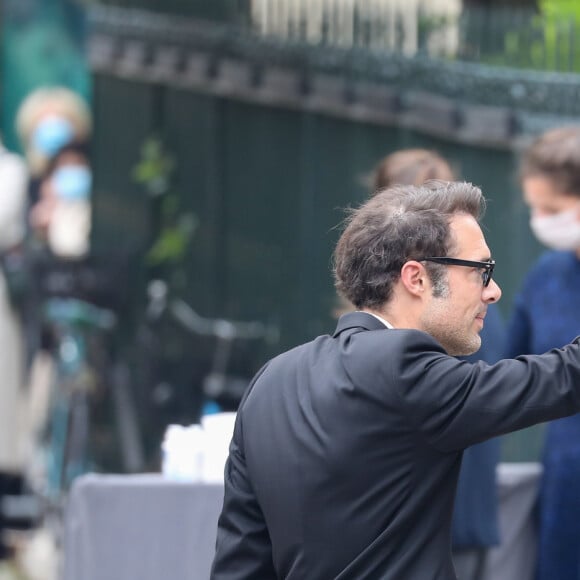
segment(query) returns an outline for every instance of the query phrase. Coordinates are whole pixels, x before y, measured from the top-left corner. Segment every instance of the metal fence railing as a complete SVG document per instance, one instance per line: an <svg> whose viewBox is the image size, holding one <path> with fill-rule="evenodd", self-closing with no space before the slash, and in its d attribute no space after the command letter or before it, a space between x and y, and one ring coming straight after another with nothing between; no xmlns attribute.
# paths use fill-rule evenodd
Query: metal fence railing
<svg viewBox="0 0 580 580"><path fill-rule="evenodd" d="M580 44L574 39L580 30L580 22L572 15L559 17L541 15L530 9L497 9L490 11L471 9L462 13L459 20L460 39L455 59L482 62L488 64L549 71L568 72L580 72Z"/></svg>
<svg viewBox="0 0 580 580"><path fill-rule="evenodd" d="M250 3L250 20L253 32L262 35L276 36L288 42L303 42L328 46L363 48L373 51L384 51L412 56L420 54L430 57L479 62L485 64L566 72L580 72L580 44L575 39L580 23L573 15L543 15L531 8L497 7L490 9L462 7L460 1L408 0L402 3L395 0L308 0L256 0Z"/></svg>
<svg viewBox="0 0 580 580"><path fill-rule="evenodd" d="M489 8L463 7L461 0L227 0L209 2L201 0L105 0L100 2L105 6L142 9L197 18L220 20L231 25L233 33L275 38L286 44L362 49L374 52L385 52L413 56L417 55L501 66L563 72L580 72L580 42L575 39L580 27L580 20L573 14L547 15L530 8L504 6Z"/></svg>

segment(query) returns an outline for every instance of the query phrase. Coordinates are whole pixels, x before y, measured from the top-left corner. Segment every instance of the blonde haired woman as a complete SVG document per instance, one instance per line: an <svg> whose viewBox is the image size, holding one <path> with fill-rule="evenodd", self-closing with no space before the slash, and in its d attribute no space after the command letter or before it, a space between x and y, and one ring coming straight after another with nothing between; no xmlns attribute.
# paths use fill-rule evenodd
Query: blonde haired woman
<svg viewBox="0 0 580 580"><path fill-rule="evenodd" d="M91 114L87 104L78 94L68 88L58 86L40 88L29 94L20 106L16 117L16 129L25 154L30 173L34 177L38 177L46 168L48 162L57 151L64 146L74 141L88 141L92 128Z"/></svg>

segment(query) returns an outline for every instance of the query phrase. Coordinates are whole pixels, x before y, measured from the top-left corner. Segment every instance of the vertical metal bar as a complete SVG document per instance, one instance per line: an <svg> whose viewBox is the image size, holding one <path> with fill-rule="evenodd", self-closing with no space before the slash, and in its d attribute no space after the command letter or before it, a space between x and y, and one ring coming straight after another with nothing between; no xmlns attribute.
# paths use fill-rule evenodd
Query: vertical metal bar
<svg viewBox="0 0 580 580"><path fill-rule="evenodd" d="M287 33L285 34L289 40L293 40L295 35L295 29L293 19L292 8L291 10L292 5L291 3L279 0L281 5L283 9L282 11L284 20L285 20Z"/></svg>
<svg viewBox="0 0 580 580"><path fill-rule="evenodd" d="M426 15L424 12L423 7L421 3L419 3L416 8L416 12L414 20L416 24L416 48L415 52L420 53L427 52L427 40L426 19Z"/></svg>
<svg viewBox="0 0 580 580"><path fill-rule="evenodd" d="M131 391L131 375L126 364L116 361L111 372L111 378L113 382L112 395L118 433L120 441L120 450L125 470L130 473L136 473L142 470L145 463L142 436L136 411L135 401Z"/></svg>
<svg viewBox="0 0 580 580"><path fill-rule="evenodd" d="M396 12L395 17L395 51L400 54L404 51L405 36L404 17L402 12Z"/></svg>
<svg viewBox="0 0 580 580"><path fill-rule="evenodd" d="M310 39L309 37L308 24L308 18L306 12L306 6L312 7L312 2L305 4L304 0L297 0L297 4L299 28L299 38L301 43L308 43Z"/></svg>
<svg viewBox="0 0 580 580"><path fill-rule="evenodd" d="M515 56L515 60L509 64L516 67L521 67L525 58L529 52L529 50L525 50L524 43L522 37L529 26L529 20L526 16L523 9L518 9L515 15L513 31L516 41Z"/></svg>
<svg viewBox="0 0 580 580"><path fill-rule="evenodd" d="M369 6L367 5L364 11L363 18L363 23L364 31L363 29L364 41L364 45L367 50L371 47L372 27L372 22L371 15L369 12Z"/></svg>
<svg viewBox="0 0 580 580"><path fill-rule="evenodd" d="M569 45L569 61L568 72L576 72L575 51L575 43L576 23L575 16L570 16L569 23L568 39Z"/></svg>
<svg viewBox="0 0 580 580"><path fill-rule="evenodd" d="M497 30L497 35L495 44L494 49L494 57L497 55L503 58L503 55L505 55L505 44L506 30L507 32L511 8L508 5L499 7L499 20Z"/></svg>
<svg viewBox="0 0 580 580"><path fill-rule="evenodd" d="M554 48L555 55L554 62L554 66L556 71L560 71L562 63L561 61L562 53L562 19L558 17L555 21Z"/></svg>
<svg viewBox="0 0 580 580"><path fill-rule="evenodd" d="M227 127L226 118L226 102L220 98L214 96L211 100L211 110L209 123L212 127L209 133L211 141L206 145L211 152L207 174L208 224L212 237L210 241L211 255L207 257L210 265L208 280L208 295L211 311L214 313L222 311L225 304L228 262L226 239L227 234L224 178L227 173L226 144Z"/></svg>
<svg viewBox="0 0 580 580"><path fill-rule="evenodd" d="M321 23L321 27L320 44L326 47L329 43L329 30L330 24L328 12L328 5L326 0L321 0L321 14L322 18Z"/></svg>
<svg viewBox="0 0 580 580"><path fill-rule="evenodd" d="M329 38L331 45L336 45L337 31L337 19L336 0L327 0L328 4L329 14L329 25L330 31Z"/></svg>
<svg viewBox="0 0 580 580"><path fill-rule="evenodd" d="M383 41L383 48L392 52L393 48L393 20L392 16L393 12L393 8L391 3L385 3L383 7L384 19L384 31L382 39Z"/></svg>
<svg viewBox="0 0 580 580"><path fill-rule="evenodd" d="M528 66L537 59L537 55L531 49L531 41L533 38L533 20L526 17L525 22L521 22L521 27L519 35L520 45L520 66Z"/></svg>
<svg viewBox="0 0 580 580"><path fill-rule="evenodd" d="M269 3L268 0L261 0L261 11L263 15L263 33L267 35L271 35L275 29L275 20L277 12L277 0L271 0Z"/></svg>
<svg viewBox="0 0 580 580"><path fill-rule="evenodd" d="M352 46L357 48L361 43L361 30L360 17L358 4L354 1L352 11L352 28L353 32L352 39L353 37Z"/></svg>
<svg viewBox="0 0 580 580"><path fill-rule="evenodd" d="M318 247L315 232L315 217L317 182L317 168L320 164L320 151L317 145L317 137L321 133L318 118L315 114L304 112L301 116L300 178L300 184L299 199L300 207L298 239L299 243L299 260L303 267L303 272L299 278L297 290L298 303L294 306L301 312L307 311L307 316L316 315L312 311L313 304L311 286L311 280L316 277L309 272L315 262L312 258L313 249Z"/></svg>
<svg viewBox="0 0 580 580"><path fill-rule="evenodd" d="M333 23L333 43L335 46L340 44L340 16L339 7L337 4L337 0L332 0L333 6L332 5Z"/></svg>
<svg viewBox="0 0 580 580"><path fill-rule="evenodd" d="M546 32L551 23L545 19L541 21L533 21L532 28L535 37L539 39L539 59L536 65L538 67L549 68L548 59L548 49Z"/></svg>

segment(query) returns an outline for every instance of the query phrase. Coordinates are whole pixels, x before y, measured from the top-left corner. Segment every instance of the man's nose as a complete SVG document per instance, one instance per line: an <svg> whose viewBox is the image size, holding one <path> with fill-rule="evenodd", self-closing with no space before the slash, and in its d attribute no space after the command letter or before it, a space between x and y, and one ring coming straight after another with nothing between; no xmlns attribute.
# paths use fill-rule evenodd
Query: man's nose
<svg viewBox="0 0 580 580"><path fill-rule="evenodd" d="M484 287L483 295L483 299L485 303L494 303L499 301L501 297L502 293L501 289L494 279L492 279L486 288Z"/></svg>

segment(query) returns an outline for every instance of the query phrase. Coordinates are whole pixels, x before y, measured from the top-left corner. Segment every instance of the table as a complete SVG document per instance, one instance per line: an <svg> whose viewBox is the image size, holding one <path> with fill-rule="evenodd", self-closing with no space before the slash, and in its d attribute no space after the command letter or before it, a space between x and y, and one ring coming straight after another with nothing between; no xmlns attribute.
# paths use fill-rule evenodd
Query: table
<svg viewBox="0 0 580 580"><path fill-rule="evenodd" d="M90 475L79 478L73 486L66 515L65 534L64 580L158 580L163 577L175 580L208 580L214 552L218 518L223 498L223 487L219 484L182 483L170 481L157 474L124 476ZM500 525L502 545L492 550L485 580L533 580L536 534L533 514L541 468L539 464L527 464L499 464L498 469L498 489L500 501Z"/></svg>
<svg viewBox="0 0 580 580"><path fill-rule="evenodd" d="M542 466L538 463L500 463L497 468L499 508L500 545L490 551L487 569L484 580L494 580L502 578L509 580L533 580L535 576L537 541L537 525L534 513L538 492L538 485L542 472Z"/></svg>
<svg viewBox="0 0 580 580"><path fill-rule="evenodd" d="M158 580L164 578L175 580L208 580L214 552L217 530L217 522L223 499L223 486L219 484L199 484L168 481L159 474L126 476L118 475L96 475L90 474L76 480L71 491L65 522L63 576L64 580Z"/></svg>

